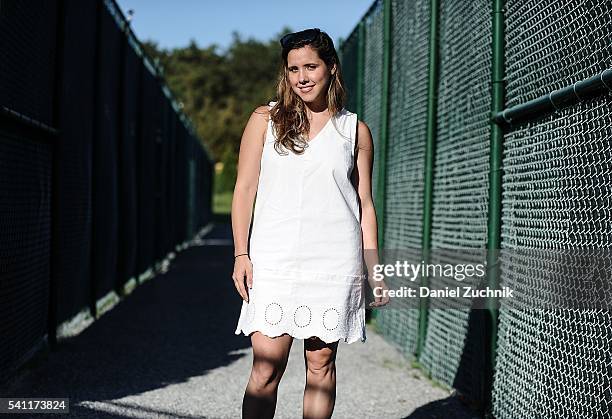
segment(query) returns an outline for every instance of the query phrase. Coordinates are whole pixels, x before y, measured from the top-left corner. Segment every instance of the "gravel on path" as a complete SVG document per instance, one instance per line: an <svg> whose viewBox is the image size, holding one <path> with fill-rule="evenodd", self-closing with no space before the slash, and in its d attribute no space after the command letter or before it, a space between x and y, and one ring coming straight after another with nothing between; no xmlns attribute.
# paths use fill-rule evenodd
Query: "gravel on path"
<svg viewBox="0 0 612 419"><path fill-rule="evenodd" d="M252 362L250 338L234 333L242 301L235 290L230 276L233 262L230 225L222 224L217 226L199 242L177 254L167 271L136 287L135 291L76 336L64 340L54 349L40 353L0 393L1 397L70 397L70 414L60 417L83 418L240 418L241 405ZM366 342L339 343L337 359L337 393L333 418L472 418L449 392L433 385L390 344L368 326ZM294 339L287 368L279 386L276 418L301 418L305 376L302 340Z"/></svg>

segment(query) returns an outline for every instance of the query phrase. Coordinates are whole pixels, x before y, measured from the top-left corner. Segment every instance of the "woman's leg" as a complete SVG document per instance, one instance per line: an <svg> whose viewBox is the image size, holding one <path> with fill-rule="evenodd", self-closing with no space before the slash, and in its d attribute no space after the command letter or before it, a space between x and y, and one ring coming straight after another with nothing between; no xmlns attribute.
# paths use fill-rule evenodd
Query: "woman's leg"
<svg viewBox="0 0 612 419"><path fill-rule="evenodd" d="M276 406L278 384L285 370L293 337L287 334L272 338L256 331L251 336L253 352L253 365L243 400L242 413L242 418L273 418Z"/></svg>
<svg viewBox="0 0 612 419"><path fill-rule="evenodd" d="M303 418L310 419L330 418L334 409L336 392L336 375L335 362L338 344L338 341L328 344L318 338L315 337L304 340L304 354L306 370L306 383L303 402Z"/></svg>

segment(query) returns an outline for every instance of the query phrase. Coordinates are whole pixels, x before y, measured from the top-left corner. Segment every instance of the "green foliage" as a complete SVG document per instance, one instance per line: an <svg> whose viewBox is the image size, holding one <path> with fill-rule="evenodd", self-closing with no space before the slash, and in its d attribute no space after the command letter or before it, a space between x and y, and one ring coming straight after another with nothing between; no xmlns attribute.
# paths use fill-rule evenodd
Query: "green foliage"
<svg viewBox="0 0 612 419"><path fill-rule="evenodd" d="M229 191L226 192L214 194L213 201L213 214L231 214L231 209L232 203L233 193Z"/></svg>
<svg viewBox="0 0 612 419"><path fill-rule="evenodd" d="M221 161L223 165L223 169L217 176L218 180L216 184L216 191L219 192L233 191L236 179L237 169L237 164L236 153L234 153L232 149L228 148L223 152Z"/></svg>
<svg viewBox="0 0 612 419"><path fill-rule="evenodd" d="M170 50L160 49L155 41L143 41L143 48L150 57L159 60L167 83L179 102L183 103L183 110L192 120L199 136L203 140L210 151L213 159L225 163L218 191L232 190L236 172L236 162L243 130L254 108L274 99L278 72L281 63L279 37L292 29L285 27L271 40L264 42L250 38L243 41L239 33L234 32L232 43L225 52L217 51L218 45L214 44L206 48L200 48L193 39L188 46Z"/></svg>

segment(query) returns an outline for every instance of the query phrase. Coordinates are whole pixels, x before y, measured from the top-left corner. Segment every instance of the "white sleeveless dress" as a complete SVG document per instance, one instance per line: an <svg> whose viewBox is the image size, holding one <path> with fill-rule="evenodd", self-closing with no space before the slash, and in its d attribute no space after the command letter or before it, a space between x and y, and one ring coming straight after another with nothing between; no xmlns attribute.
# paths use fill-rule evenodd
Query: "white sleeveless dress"
<svg viewBox="0 0 612 419"><path fill-rule="evenodd" d="M287 155L279 155L274 148L273 122L269 121L263 151L250 242L250 258L253 265L253 287L249 291L249 302L243 301L235 334L244 333L247 337L256 330L272 338L287 333L295 338L304 339L315 336L328 343L343 339L347 343L366 340L365 315L365 280L358 194L350 180L353 168L357 121L357 115L344 109L329 120L322 130L312 139L302 156L287 150Z"/></svg>

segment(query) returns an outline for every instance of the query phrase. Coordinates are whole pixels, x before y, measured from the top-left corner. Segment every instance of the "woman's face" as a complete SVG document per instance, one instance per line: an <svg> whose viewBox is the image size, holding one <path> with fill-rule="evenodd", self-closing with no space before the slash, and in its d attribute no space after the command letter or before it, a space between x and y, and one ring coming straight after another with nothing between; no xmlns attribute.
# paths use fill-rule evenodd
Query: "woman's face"
<svg viewBox="0 0 612 419"><path fill-rule="evenodd" d="M316 50L307 45L301 48L291 50L288 54L287 60L288 78L294 92L305 102L314 102L325 95L330 78L330 70L323 60L320 59ZM333 70L335 73L335 65Z"/></svg>

